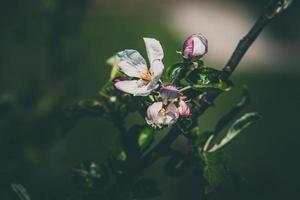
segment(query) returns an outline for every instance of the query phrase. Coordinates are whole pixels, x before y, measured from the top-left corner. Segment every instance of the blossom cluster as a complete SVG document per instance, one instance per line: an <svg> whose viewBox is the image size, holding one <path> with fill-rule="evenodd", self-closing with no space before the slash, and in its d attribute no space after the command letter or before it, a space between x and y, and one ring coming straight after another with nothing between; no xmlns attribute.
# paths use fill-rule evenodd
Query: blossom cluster
<svg viewBox="0 0 300 200"><path fill-rule="evenodd" d="M161 78L164 71L164 66L163 61L164 53L161 45L159 41L153 38L144 38L145 45L149 61L149 68L145 60L137 50L127 49L118 53L117 54L117 63L121 72L122 72L129 78L125 80L121 79L115 79L114 84L117 89L135 96L146 96L154 94L158 97L156 102L154 102L148 107L145 119L150 126L161 127L164 125L173 125L181 117L189 117L191 113L190 108L185 97L180 89L174 85L168 85L162 82ZM200 34L193 34L186 39L183 46L182 55L184 59L188 59L192 61L199 59L205 54L207 53L207 40Z"/></svg>

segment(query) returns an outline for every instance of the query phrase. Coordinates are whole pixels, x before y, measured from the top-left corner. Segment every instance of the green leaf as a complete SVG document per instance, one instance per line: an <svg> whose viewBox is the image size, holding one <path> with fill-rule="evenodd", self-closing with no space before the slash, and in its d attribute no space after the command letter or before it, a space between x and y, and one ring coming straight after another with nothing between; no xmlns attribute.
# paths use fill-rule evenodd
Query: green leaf
<svg viewBox="0 0 300 200"><path fill-rule="evenodd" d="M165 83L166 82L171 83L171 82L178 73L179 73L183 66L183 63L181 62L177 63L176 63L167 67L164 73L163 79Z"/></svg>
<svg viewBox="0 0 300 200"><path fill-rule="evenodd" d="M145 151L152 143L154 139L154 135L153 130L149 128L144 128L146 129L143 129L140 133L138 137L138 144L139 146L141 151Z"/></svg>
<svg viewBox="0 0 300 200"><path fill-rule="evenodd" d="M125 151L123 150L122 150L117 154L116 159L116 160L124 162L127 160L127 155Z"/></svg>
<svg viewBox="0 0 300 200"><path fill-rule="evenodd" d="M212 131L203 131L205 132L200 132L196 134L195 135L195 141L194 139L195 146L201 149L202 149L204 145L210 136L214 134L213 133ZM194 127L193 132L195 129Z"/></svg>
<svg viewBox="0 0 300 200"><path fill-rule="evenodd" d="M234 122L223 139L221 140L219 144L215 144L210 148L208 148L207 152L214 152L218 150L223 147L230 142L243 130L258 120L262 118L261 117L258 113L254 112L250 112L252 113L247 113L245 114Z"/></svg>
<svg viewBox="0 0 300 200"><path fill-rule="evenodd" d="M184 86L192 85L193 89L200 90L212 88L214 89L218 89L223 91L227 91L231 89L232 85L233 84L229 81L224 81L219 78L220 76L221 71L212 68L206 67L199 67L189 71L186 76L180 83Z"/></svg>
<svg viewBox="0 0 300 200"><path fill-rule="evenodd" d="M226 170L223 164L223 160L222 154L208 154L204 152L203 152L202 156L204 163L204 173L203 175L206 180L208 184L205 189L205 192L208 193L214 190L217 186L221 184L224 179L226 174Z"/></svg>
<svg viewBox="0 0 300 200"><path fill-rule="evenodd" d="M202 68L206 67L203 60L198 60L194 62L193 65L197 68Z"/></svg>
<svg viewBox="0 0 300 200"><path fill-rule="evenodd" d="M11 184L11 186L14 191L18 196L20 200L31 200L31 199L26 189L20 184L13 184L15 183Z"/></svg>

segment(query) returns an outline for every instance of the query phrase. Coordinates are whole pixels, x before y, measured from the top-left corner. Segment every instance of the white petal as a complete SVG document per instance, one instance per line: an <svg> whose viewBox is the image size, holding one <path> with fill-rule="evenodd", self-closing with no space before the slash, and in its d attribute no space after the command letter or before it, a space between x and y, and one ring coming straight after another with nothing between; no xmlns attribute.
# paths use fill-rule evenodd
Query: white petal
<svg viewBox="0 0 300 200"><path fill-rule="evenodd" d="M144 40L147 52L148 57L150 64L150 70L153 74L153 78L151 82L150 87L154 87L158 83L160 78L161 78L164 68L164 66L162 62L164 55L162 47L159 41L155 39L151 38L144 38Z"/></svg>
<svg viewBox="0 0 300 200"><path fill-rule="evenodd" d="M131 77L135 77L140 78L141 71L142 72L147 70L146 62L139 52L135 50L128 49L117 53L118 63L118 65L120 68L122 72Z"/></svg>
<svg viewBox="0 0 300 200"><path fill-rule="evenodd" d="M164 66L161 60L155 60L152 64L150 68L150 70L153 74L152 84L157 84L159 81L163 73L164 67Z"/></svg>
<svg viewBox="0 0 300 200"><path fill-rule="evenodd" d="M175 123L176 123L176 122L179 117L179 113L177 108L175 104L171 103L170 103L167 108L167 115L165 117L164 124L167 125L171 125Z"/></svg>
<svg viewBox="0 0 300 200"><path fill-rule="evenodd" d="M124 92L132 94L135 96L146 96L150 94L151 90L148 90L147 86L145 81L141 80L129 80L125 81L119 81L115 83L116 88Z"/></svg>
<svg viewBox="0 0 300 200"><path fill-rule="evenodd" d="M162 102L156 102L154 103L148 107L147 111L146 122L150 125L154 124L159 125L161 121L162 121L160 115L159 117L159 113L162 108Z"/></svg>
<svg viewBox="0 0 300 200"><path fill-rule="evenodd" d="M205 45L203 41L198 37L196 37L195 36L194 41L193 45L194 43L193 54L196 55L203 55L205 54L207 50Z"/></svg>
<svg viewBox="0 0 300 200"><path fill-rule="evenodd" d="M173 113L177 115L178 115L178 110L175 104L174 103L170 103L167 107L167 112L170 113L168 112Z"/></svg>
<svg viewBox="0 0 300 200"><path fill-rule="evenodd" d="M170 86L165 86L161 87L160 92L159 90L159 94L164 104L166 104L170 101L174 101L180 96L180 92L175 86L169 85Z"/></svg>
<svg viewBox="0 0 300 200"><path fill-rule="evenodd" d="M147 111L146 122L150 125L155 125L159 127L162 125L171 125L175 123L179 117L179 114L177 108L174 103L169 104L167 108L166 107L166 112L165 114L160 112L162 108L163 104L162 102L156 102L154 103L148 107Z"/></svg>
<svg viewBox="0 0 300 200"><path fill-rule="evenodd" d="M153 61L158 60L162 60L164 56L163 50L161 45L159 41L153 38L143 38L145 43L147 53L150 63L151 67L153 63Z"/></svg>

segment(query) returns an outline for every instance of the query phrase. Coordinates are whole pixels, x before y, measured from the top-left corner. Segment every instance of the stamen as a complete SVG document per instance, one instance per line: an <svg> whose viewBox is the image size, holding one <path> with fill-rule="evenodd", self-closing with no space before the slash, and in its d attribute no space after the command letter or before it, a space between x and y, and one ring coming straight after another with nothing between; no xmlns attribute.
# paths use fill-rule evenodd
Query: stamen
<svg viewBox="0 0 300 200"><path fill-rule="evenodd" d="M164 108L163 108L158 112L162 115L165 116L167 113L166 109Z"/></svg>

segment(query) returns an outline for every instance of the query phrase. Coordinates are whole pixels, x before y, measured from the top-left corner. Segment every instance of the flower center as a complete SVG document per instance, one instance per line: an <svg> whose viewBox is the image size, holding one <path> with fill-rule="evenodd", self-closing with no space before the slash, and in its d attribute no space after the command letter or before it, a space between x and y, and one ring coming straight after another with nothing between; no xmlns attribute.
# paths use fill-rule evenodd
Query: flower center
<svg viewBox="0 0 300 200"><path fill-rule="evenodd" d="M164 117L167 113L167 110L165 108L161 108L163 109L160 109L159 114L163 115Z"/></svg>
<svg viewBox="0 0 300 200"><path fill-rule="evenodd" d="M148 70L145 70L141 72L140 73L141 80L142 79L150 82L151 80L152 82L153 77L153 73Z"/></svg>

